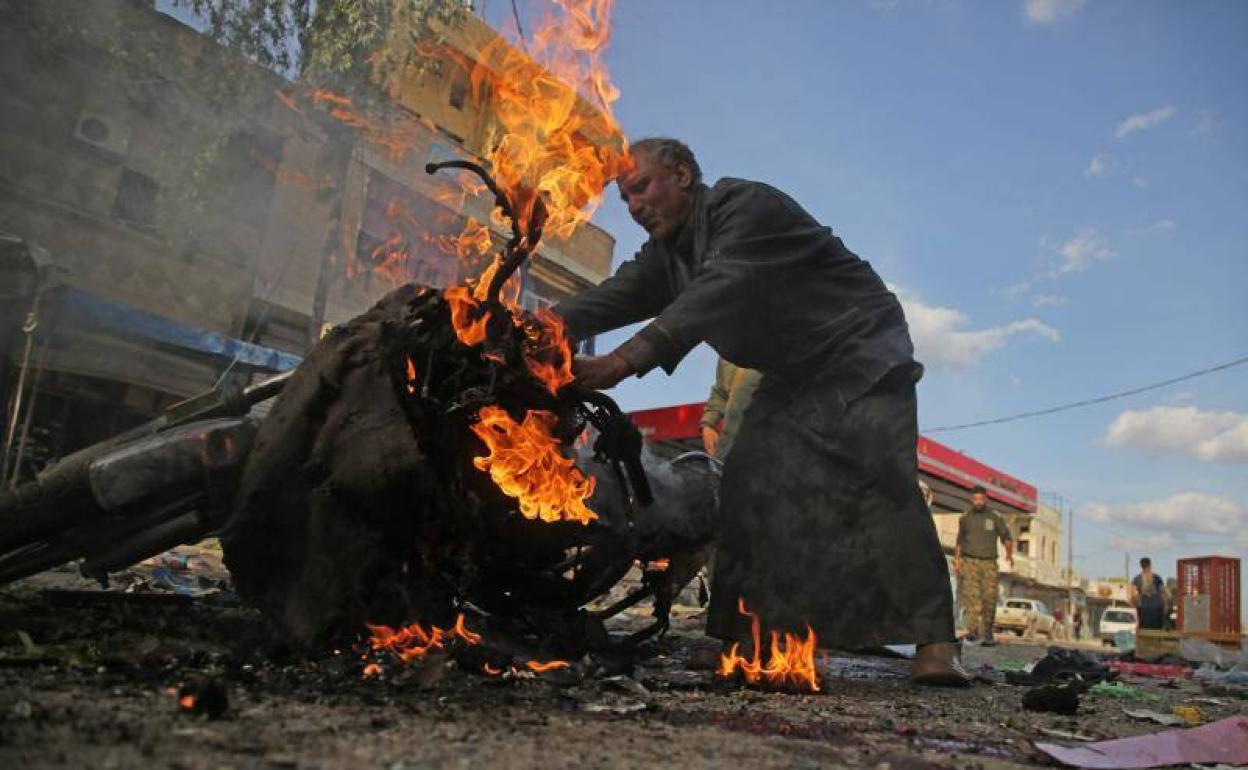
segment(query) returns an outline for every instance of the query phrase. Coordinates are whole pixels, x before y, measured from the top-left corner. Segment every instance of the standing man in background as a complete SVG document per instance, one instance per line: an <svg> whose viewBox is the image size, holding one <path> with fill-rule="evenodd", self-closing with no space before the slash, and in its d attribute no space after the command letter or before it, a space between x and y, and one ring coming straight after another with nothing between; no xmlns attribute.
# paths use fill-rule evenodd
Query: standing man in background
<svg viewBox="0 0 1248 770"><path fill-rule="evenodd" d="M960 517L955 558L955 571L958 575L968 633L966 641L980 641L985 647L996 644L993 633L998 587L997 543L999 539L1004 546L1008 563L1013 567L1013 540L1008 528L1000 514L988 507L986 490L982 485L972 488L971 500L972 506Z"/></svg>
<svg viewBox="0 0 1248 770"><path fill-rule="evenodd" d="M1169 596L1164 580L1152 571L1150 557L1140 558L1141 571L1131 582L1131 602L1137 608L1138 624L1140 629L1163 629Z"/></svg>
<svg viewBox="0 0 1248 770"><path fill-rule="evenodd" d="M722 462L726 457L761 378L761 374L756 371L739 367L720 357L717 364L715 378L700 422L702 439L706 452Z"/></svg>

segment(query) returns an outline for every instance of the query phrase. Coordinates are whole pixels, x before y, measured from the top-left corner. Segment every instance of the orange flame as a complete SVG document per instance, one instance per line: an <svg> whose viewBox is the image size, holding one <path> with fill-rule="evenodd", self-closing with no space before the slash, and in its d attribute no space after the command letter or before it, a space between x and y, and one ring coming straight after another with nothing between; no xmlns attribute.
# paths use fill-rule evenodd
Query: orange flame
<svg viewBox="0 0 1248 770"><path fill-rule="evenodd" d="M182 695L179 701L179 705L182 710L189 711L194 709L197 701L196 696L192 694Z"/></svg>
<svg viewBox="0 0 1248 770"><path fill-rule="evenodd" d="M815 693L820 690L814 659L817 641L813 631L808 625L805 640L786 632L782 643L779 632L772 630L768 660L764 663L761 659L760 619L758 615L747 610L744 599L739 599L738 608L740 614L751 617L753 650L752 657L747 659L739 654L739 643L734 643L728 653L722 654L717 674L724 677L732 677L738 670L750 684L755 684L761 681L780 686L804 687Z"/></svg>
<svg viewBox="0 0 1248 770"><path fill-rule="evenodd" d="M527 220L539 195L547 207L546 231L564 239L589 218L600 203L605 186L623 170L628 145L610 109L620 94L611 83L602 58L610 38L611 0L554 0L562 13L553 15L537 27L527 53L499 39L486 46L470 76L474 97L489 96L488 108L501 124L503 138L487 158L501 187L508 193L521 220Z"/></svg>
<svg viewBox="0 0 1248 770"><path fill-rule="evenodd" d="M382 666L375 662L366 664L362 671L362 676L365 678L370 678L379 677L383 672Z"/></svg>
<svg viewBox="0 0 1248 770"><path fill-rule="evenodd" d="M425 45L422 53L444 52L452 65L469 71L473 100L497 121L501 139L486 153L485 164L512 203L519 229L527 227L540 200L545 210L544 231L565 239L592 216L607 184L627 169L627 142L611 111L618 94L601 59L610 40L611 0L553 0L558 12L536 28L529 51L523 51L497 37L483 47L473 62L446 46ZM570 520L587 522L597 518L584 504L594 485L562 455L552 435L553 417L531 414L518 426L503 411L483 411L474 429L490 449L490 455L474 460L508 495L518 498L523 515L545 521ZM572 381L572 350L561 322L549 311L527 319L519 309L520 275L509 278L500 299L524 334L523 363L552 394ZM420 145L417 124L409 120L388 121L363 112L349 98L322 89L310 93L310 100L398 162ZM501 265L497 257L476 282L445 289L452 324L460 343L476 347L485 342L492 308L483 307L491 279ZM489 227L470 218L458 237L433 240L441 249L468 261L480 259L492 249ZM382 243L371 256L376 270L391 278L404 276L410 248L402 232ZM461 172L457 208L462 208L465 196L482 192L482 186ZM489 221L501 229L507 218L495 207ZM526 248L536 248L535 233L523 232ZM436 194L444 202L455 203L455 194Z"/></svg>
<svg viewBox="0 0 1248 770"><path fill-rule="evenodd" d="M471 73L472 93L477 100L489 99L483 107L501 123L502 139L487 156L494 178L509 197L522 226L527 223L540 197L546 210L545 231L565 239L592 216L608 183L623 171L627 162L627 143L610 109L618 95L601 60L609 40L612 0L554 0L561 12L537 27L530 51L522 51L499 38L486 45ZM524 356L526 367L552 394L573 380L571 350L562 323L553 313L540 312L537 322L524 325L530 344ZM484 340L487 318L470 301L482 302L490 277L498 266L496 261L471 294L457 287L446 292L453 309L453 323L462 343L475 346ZM519 319L514 297L520 292L518 282L509 281L507 305ZM456 240L461 249L478 241L469 226ZM505 221L500 210L494 209L490 220L498 227Z"/></svg>
<svg viewBox="0 0 1248 770"><path fill-rule="evenodd" d="M586 525L598 517L584 502L593 494L596 480L583 474L571 458L564 457L551 433L557 420L554 414L543 411L528 411L522 423L518 423L502 408L487 405L480 409L478 422L472 426L473 431L486 445L488 455L474 458L474 467L489 472L495 484L507 495L519 500L521 513L527 518L548 522L576 521Z"/></svg>
<svg viewBox="0 0 1248 770"><path fill-rule="evenodd" d="M553 396L563 387L575 379L572 369L573 358L562 318L545 308L539 308L536 313L537 323L528 323L523 326L528 341L523 355L526 366L532 375L542 383Z"/></svg>
<svg viewBox="0 0 1248 770"><path fill-rule="evenodd" d="M474 645L480 643L481 637L467 629L464 624L464 617L461 612L451 630L447 631L432 625L427 628L418 623L414 623L397 630L387 626L366 624L371 634L369 643L372 650L378 652L389 652L406 664L433 651L445 649L446 643L458 638L468 644Z"/></svg>
<svg viewBox="0 0 1248 770"><path fill-rule="evenodd" d="M468 264L472 264L473 260L481 257L489 253L492 247L491 233L488 226L479 222L474 217L469 217L465 223L464 229L459 236L453 237L444 235L436 237L434 241L435 245L444 252L456 257Z"/></svg>
<svg viewBox="0 0 1248 770"><path fill-rule="evenodd" d="M417 147L417 133L414 125L404 120L388 121L368 115L357 109L350 98L324 89L313 89L309 95L315 104L326 107L331 117L354 129L367 141L384 150L389 158L395 162L401 162L409 152Z"/></svg>
<svg viewBox="0 0 1248 770"><path fill-rule="evenodd" d="M417 371L415 365L410 356L405 356L405 367L406 389L409 394L415 394L417 391Z"/></svg>
<svg viewBox="0 0 1248 770"><path fill-rule="evenodd" d="M453 635L463 640L470 645L479 645L482 639L480 635L468 630L465 625L465 617L462 613L458 615L452 631Z"/></svg>
<svg viewBox="0 0 1248 770"><path fill-rule="evenodd" d="M535 673L544 673L548 671L570 667L570 663L563 660L553 660L546 662L541 662L534 660L528 660L525 665Z"/></svg>

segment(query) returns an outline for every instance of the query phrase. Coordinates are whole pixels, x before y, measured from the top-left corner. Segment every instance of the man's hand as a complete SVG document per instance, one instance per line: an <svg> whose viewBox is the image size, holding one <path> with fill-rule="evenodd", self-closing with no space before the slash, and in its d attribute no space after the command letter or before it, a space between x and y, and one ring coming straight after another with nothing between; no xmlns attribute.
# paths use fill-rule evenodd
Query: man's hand
<svg viewBox="0 0 1248 770"><path fill-rule="evenodd" d="M594 390L605 390L613 387L626 377L634 373L632 365L622 356L615 352L602 356L575 356L573 363L573 370L578 384Z"/></svg>
<svg viewBox="0 0 1248 770"><path fill-rule="evenodd" d="M962 563L960 558L956 558L954 562L954 571L956 575L961 576L962 572Z"/></svg>
<svg viewBox="0 0 1248 770"><path fill-rule="evenodd" d="M712 426L703 426L701 432L703 444L706 452L713 457L717 455L717 451L719 443L720 435Z"/></svg>

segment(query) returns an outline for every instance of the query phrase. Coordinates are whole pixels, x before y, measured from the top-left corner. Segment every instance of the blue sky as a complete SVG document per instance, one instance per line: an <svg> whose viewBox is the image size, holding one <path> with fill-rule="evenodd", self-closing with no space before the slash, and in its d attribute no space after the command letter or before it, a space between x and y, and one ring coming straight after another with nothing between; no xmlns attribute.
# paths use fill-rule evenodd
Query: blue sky
<svg viewBox="0 0 1248 770"><path fill-rule="evenodd" d="M731 175L770 182L791 194L872 264L903 298L927 376L920 385L920 424L928 428L1011 414L1139 386L1248 355L1248 14L1248 4L1236 2L1166 3L1126 0L973 2L969 0L801 2L625 0L616 3L609 68L622 93L616 112L628 135L669 134L690 142L710 179ZM1168 576L1178 556L1248 553L1248 365L1178 385L1075 412L931 436L1064 498L1076 510L1076 565L1086 576L1122 575L1124 553L1149 554ZM671 378L660 372L623 384L612 392L627 409L703 400L712 377L714 352L701 348ZM629 258L644 239L612 191L594 220L617 237L617 262ZM497 22L510 13L509 2L489 0L486 17ZM601 339L601 351L627 338L626 332ZM519 3L527 28L537 5Z"/></svg>

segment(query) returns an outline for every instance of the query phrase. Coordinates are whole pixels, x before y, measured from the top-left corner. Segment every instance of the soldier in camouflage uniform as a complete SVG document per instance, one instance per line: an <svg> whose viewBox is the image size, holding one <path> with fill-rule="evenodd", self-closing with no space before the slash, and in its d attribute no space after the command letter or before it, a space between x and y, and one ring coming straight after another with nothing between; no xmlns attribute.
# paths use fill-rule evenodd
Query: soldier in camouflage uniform
<svg viewBox="0 0 1248 770"><path fill-rule="evenodd" d="M1013 539L1001 515L987 506L987 495L984 487L976 485L971 494L972 507L960 517L954 568L959 577L959 585L965 620L968 630L967 641L978 640L989 646L995 644L993 633L998 587L997 541L1001 541L1005 548L1007 560L1013 566Z"/></svg>

